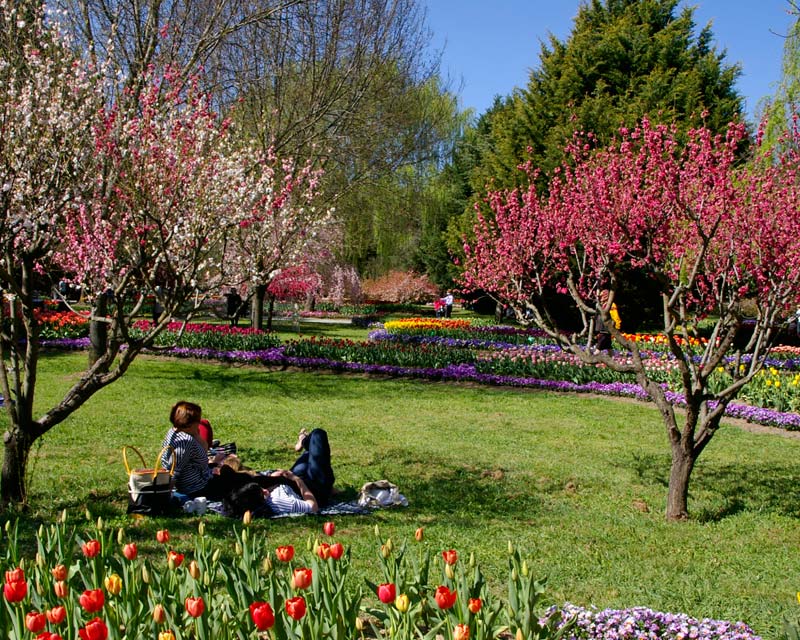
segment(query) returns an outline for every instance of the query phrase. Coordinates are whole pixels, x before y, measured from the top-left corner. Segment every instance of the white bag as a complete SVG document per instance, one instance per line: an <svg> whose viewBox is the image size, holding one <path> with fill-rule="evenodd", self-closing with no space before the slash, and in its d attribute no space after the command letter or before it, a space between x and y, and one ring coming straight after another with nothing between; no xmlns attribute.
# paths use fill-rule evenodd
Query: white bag
<svg viewBox="0 0 800 640"><path fill-rule="evenodd" d="M377 480L379 481L370 482L363 485L359 494L358 503L360 507L375 508L398 506L408 506L408 500L399 491L398 487L387 480Z"/></svg>

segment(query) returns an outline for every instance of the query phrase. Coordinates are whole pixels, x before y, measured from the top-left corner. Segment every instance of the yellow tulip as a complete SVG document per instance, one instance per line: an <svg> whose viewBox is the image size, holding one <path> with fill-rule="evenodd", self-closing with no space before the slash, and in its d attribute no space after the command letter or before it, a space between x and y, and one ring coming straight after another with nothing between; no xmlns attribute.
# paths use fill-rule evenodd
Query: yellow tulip
<svg viewBox="0 0 800 640"><path fill-rule="evenodd" d="M395 601L395 605L396 609L402 613L404 613L408 611L410 604L410 600L406 594L400 594Z"/></svg>
<svg viewBox="0 0 800 640"><path fill-rule="evenodd" d="M171 630L167 630L167 631L160 632L158 636L158 640L175 640L175 636Z"/></svg>
<svg viewBox="0 0 800 640"><path fill-rule="evenodd" d="M111 574L105 578L104 582L106 589L108 593L113 595L117 595L121 592L122 588L122 581L121 577L117 574Z"/></svg>

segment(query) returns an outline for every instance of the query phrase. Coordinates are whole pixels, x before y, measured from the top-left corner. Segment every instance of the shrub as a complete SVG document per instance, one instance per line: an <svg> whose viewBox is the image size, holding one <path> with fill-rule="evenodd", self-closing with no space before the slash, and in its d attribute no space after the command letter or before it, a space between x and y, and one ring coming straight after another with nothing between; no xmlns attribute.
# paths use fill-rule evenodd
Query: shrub
<svg viewBox="0 0 800 640"><path fill-rule="evenodd" d="M392 271L377 279L364 281L362 287L363 293L369 298L380 302L401 303L417 303L426 302L438 296L438 289L426 275L413 272Z"/></svg>

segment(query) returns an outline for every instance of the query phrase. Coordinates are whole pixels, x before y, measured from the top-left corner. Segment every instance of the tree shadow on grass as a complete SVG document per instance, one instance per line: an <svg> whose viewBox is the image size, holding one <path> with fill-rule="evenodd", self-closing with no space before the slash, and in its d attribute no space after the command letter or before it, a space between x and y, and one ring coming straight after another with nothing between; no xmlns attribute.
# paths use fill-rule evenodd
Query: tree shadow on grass
<svg viewBox="0 0 800 640"><path fill-rule="evenodd" d="M751 461L731 464L703 464L702 458L692 474L689 489L689 510L692 519L701 522L715 522L731 516L750 511L759 512L769 512L785 516L800 517L800 495L796 490L798 467L794 465L777 465L773 463L756 463ZM670 462L670 456L634 453L630 467L642 484L657 485L667 491Z"/></svg>
<svg viewBox="0 0 800 640"><path fill-rule="evenodd" d="M489 518L528 518L542 509L543 499L531 491L531 486L514 486L500 469L483 469L462 465L455 465L432 456L420 457L400 448L385 450L371 460L365 460L360 468L362 473L383 477L383 466L380 459L392 459L394 465L402 467L405 471L402 477L386 478L398 485L400 492L409 500L409 506L421 515L435 516L444 515L457 518L460 524L467 525L473 521L484 521Z"/></svg>

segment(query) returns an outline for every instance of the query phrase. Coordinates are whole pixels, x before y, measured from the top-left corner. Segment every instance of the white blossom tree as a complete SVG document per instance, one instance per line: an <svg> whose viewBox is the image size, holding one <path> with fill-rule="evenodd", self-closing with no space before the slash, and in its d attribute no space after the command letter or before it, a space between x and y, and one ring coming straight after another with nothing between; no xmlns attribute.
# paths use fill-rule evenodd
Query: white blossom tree
<svg viewBox="0 0 800 640"><path fill-rule="evenodd" d="M281 234L272 237L285 259L289 256L283 238L311 233L300 210L283 216L284 207L272 199L275 191L266 162L235 145L228 120L213 110L209 97L177 70L143 73L134 94L116 91L109 74L76 56L53 21L45 21L37 5L0 0L3 46L0 52L0 280L7 298L0 314L0 381L9 418L4 438L5 452L0 478L0 500L4 505L27 500L26 469L32 443L67 418L99 390L121 377L141 351L150 347L173 315L190 320L210 294L232 279L225 259L234 229L238 241L249 221L257 226L259 217L281 220ZM33 415L39 359L39 330L34 312L35 287L52 272L81 284L96 301L90 318L101 330L93 335L95 356L60 401L40 415ZM164 311L159 320L144 330L131 330L147 296L156 295ZM288 179L277 192L287 201L296 183ZM130 87L124 78L113 81ZM275 167L284 164L272 156Z"/></svg>

